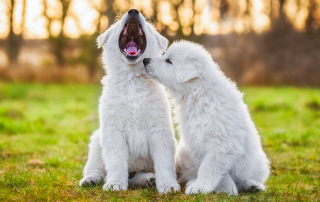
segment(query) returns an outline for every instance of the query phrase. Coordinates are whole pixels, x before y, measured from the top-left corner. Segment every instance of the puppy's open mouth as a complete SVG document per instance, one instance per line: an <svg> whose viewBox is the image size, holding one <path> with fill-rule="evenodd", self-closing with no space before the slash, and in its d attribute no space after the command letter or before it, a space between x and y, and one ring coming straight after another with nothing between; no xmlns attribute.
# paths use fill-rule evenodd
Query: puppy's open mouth
<svg viewBox="0 0 320 202"><path fill-rule="evenodd" d="M146 48L146 37L141 25L140 21L134 18L127 21L119 37L119 47L121 51L127 58L131 59L135 59L142 55Z"/></svg>

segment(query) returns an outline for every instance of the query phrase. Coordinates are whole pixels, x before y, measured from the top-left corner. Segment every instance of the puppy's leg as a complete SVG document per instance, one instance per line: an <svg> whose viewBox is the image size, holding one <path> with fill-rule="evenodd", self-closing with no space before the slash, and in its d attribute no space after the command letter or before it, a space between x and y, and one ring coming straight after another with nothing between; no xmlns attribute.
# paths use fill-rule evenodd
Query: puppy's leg
<svg viewBox="0 0 320 202"><path fill-rule="evenodd" d="M106 175L106 173L103 162L102 157L102 149L100 145L100 131L98 130L93 133L91 137L91 141L89 145L89 151L88 158L84 171L84 176L78 185L82 186L87 185L97 184L101 183Z"/></svg>
<svg viewBox="0 0 320 202"><path fill-rule="evenodd" d="M196 181L194 180L196 179L192 180L191 180L187 182L186 187L187 187Z"/></svg>
<svg viewBox="0 0 320 202"><path fill-rule="evenodd" d="M253 180L248 179L244 180L240 179L237 179L235 182L238 188L239 192L253 192L266 191L266 189L264 185L260 183Z"/></svg>
<svg viewBox="0 0 320 202"><path fill-rule="evenodd" d="M193 194L201 192L204 193L209 193L213 191L221 180L224 174L226 174L230 169L231 168L235 158L235 155L233 155L229 152L224 152L220 150L220 152L216 151L213 151L213 153L208 154L204 158L198 170L198 176L195 182L194 182L187 187L185 193L188 194Z"/></svg>
<svg viewBox="0 0 320 202"><path fill-rule="evenodd" d="M185 185L187 184L187 186L190 185L191 182L194 182L197 177L198 166L196 165L191 157L191 154L186 150L184 146L180 145L179 145L176 157L176 170L177 174L180 184Z"/></svg>
<svg viewBox="0 0 320 202"><path fill-rule="evenodd" d="M227 193L229 195L238 195L238 192L237 187L234 181L229 173L225 174L219 183L216 189L215 188L215 192L220 193Z"/></svg>
<svg viewBox="0 0 320 202"><path fill-rule="evenodd" d="M155 175L154 173L137 173L133 178L129 179L129 185L132 186L146 187L155 185L156 180Z"/></svg>
<svg viewBox="0 0 320 202"><path fill-rule="evenodd" d="M103 187L104 190L113 190L111 191L127 190L128 186L128 161L129 155L128 146L125 139L123 135L120 131L114 130L108 130L102 131L102 135L101 144L103 152L103 158L105 166L107 173L107 178L105 183Z"/></svg>
<svg viewBox="0 0 320 202"><path fill-rule="evenodd" d="M177 181L175 170L174 160L175 150L175 144L172 133L169 131L161 133L155 133L150 137L149 144L150 152L152 159L153 157L156 182L157 190L161 193L175 192L181 189Z"/></svg>
<svg viewBox="0 0 320 202"><path fill-rule="evenodd" d="M235 182L238 188L238 192L250 192L265 191L266 187L262 183L268 178L270 171L269 166L269 162L261 147L261 146L258 142L257 145L252 145L255 143L251 143L251 148L247 150L246 154L237 159L231 171L231 175Z"/></svg>

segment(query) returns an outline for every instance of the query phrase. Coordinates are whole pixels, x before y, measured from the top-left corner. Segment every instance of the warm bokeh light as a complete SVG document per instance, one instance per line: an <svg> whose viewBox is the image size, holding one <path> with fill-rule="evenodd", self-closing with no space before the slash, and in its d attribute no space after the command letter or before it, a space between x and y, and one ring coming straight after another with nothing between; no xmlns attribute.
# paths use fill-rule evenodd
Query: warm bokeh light
<svg viewBox="0 0 320 202"><path fill-rule="evenodd" d="M229 1L230 5L229 11L221 18L219 8L221 2L213 0L200 0L194 1L190 0L178 1L158 0L157 19L163 24L155 26L159 29L163 29L164 24L169 27L169 35L175 34L181 24L183 33L187 35L191 33L192 29L196 35L207 34L222 34L234 32L240 33L252 30L259 32L265 31L270 27L271 17L277 17L279 14L279 2L275 0L268 1L264 0L244 1L246 0L234 1ZM96 25L100 22L100 28L105 29L110 22L106 16L99 17L101 11L106 10L107 5L103 5L101 0L71 0L64 27L64 33L69 37L76 38L83 34L91 34L98 30ZM22 17L23 9L23 0L15 0L16 4L14 11L14 33L21 33L23 30L23 35L25 39L44 38L48 37L47 20L43 14L44 11L43 0L26 0L25 22L23 27ZM310 0L301 1L287 0L284 6L284 11L287 17L298 31L304 31ZM130 8L135 8L141 11L148 17L154 17L155 8L154 1L150 0L132 1L116 0L113 5L114 10L121 14L125 12ZM48 7L47 14L52 18L51 31L54 36L58 35L61 30L61 23L59 20L61 17L61 2L57 0L47 0ZM0 5L0 38L5 38L8 34L8 18L6 13L10 7L10 2L7 0L1 0ZM315 18L320 18L320 8L318 7L314 14ZM318 27L320 23L318 19L312 26ZM173 5L179 5L177 11ZM248 16L245 12L249 12Z"/></svg>
<svg viewBox="0 0 320 202"><path fill-rule="evenodd" d="M308 15L308 9L309 1L301 1L299 7L295 2L297 1L291 0L287 0L286 4L284 6L285 12L286 12L289 19L294 22L293 24L297 30L303 30L305 25L305 21Z"/></svg>

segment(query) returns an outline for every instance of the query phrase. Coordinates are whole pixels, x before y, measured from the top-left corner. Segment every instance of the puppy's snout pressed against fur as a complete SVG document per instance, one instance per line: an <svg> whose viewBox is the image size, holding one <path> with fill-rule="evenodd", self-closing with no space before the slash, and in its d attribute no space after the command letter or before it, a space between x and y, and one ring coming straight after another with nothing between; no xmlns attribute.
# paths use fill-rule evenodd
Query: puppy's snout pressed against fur
<svg viewBox="0 0 320 202"><path fill-rule="evenodd" d="M143 61L144 66L146 67L146 65L148 65L151 59L149 58L144 58Z"/></svg>
<svg viewBox="0 0 320 202"><path fill-rule="evenodd" d="M154 75L154 70L152 65L150 65L151 61L152 61L151 58L144 58L143 61L144 66L147 74L152 77L156 77Z"/></svg>

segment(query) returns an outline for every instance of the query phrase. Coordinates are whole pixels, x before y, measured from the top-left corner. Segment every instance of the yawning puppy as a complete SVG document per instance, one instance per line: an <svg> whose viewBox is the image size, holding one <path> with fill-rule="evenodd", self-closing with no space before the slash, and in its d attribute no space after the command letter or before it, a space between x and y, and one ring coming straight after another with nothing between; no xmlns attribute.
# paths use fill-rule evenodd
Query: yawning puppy
<svg viewBox="0 0 320 202"><path fill-rule="evenodd" d="M156 187L160 193L180 190L180 186L177 182L174 165L175 141L171 117L171 110L164 90L162 86L148 77L142 63L142 57L158 56L167 48L167 39L157 33L153 26L145 21L144 17L136 9L131 9L123 16L121 20L112 25L109 29L98 37L98 46L103 48L103 63L108 75L103 78L103 91L100 100L99 110L100 128L92 135L89 147L89 156L80 185L98 183L105 179L104 190L127 190L128 184L145 186L153 183L156 178ZM128 181L128 172L137 172L136 176Z"/></svg>
<svg viewBox="0 0 320 202"><path fill-rule="evenodd" d="M235 194L239 191L264 190L265 186L261 184L269 177L269 162L262 148L259 136L242 97L235 84L225 77L217 65L213 62L209 53L201 46L190 42L182 41L173 44L163 56L143 59L144 65L149 76L167 87L174 98L177 106L175 114L180 122L181 136L178 150L176 168L181 183L187 184L186 194L202 192L207 193L214 191Z"/></svg>

